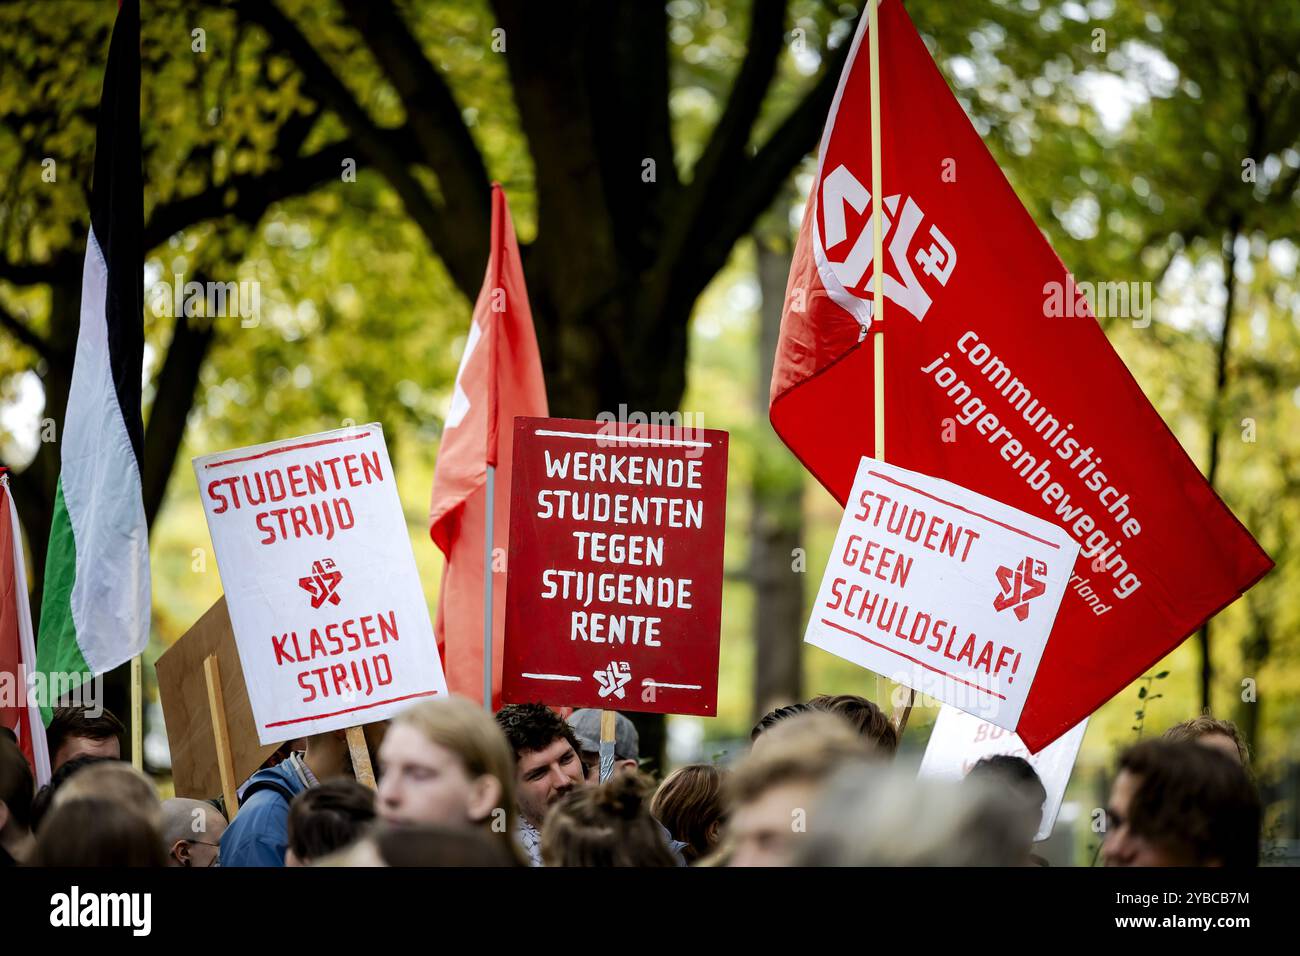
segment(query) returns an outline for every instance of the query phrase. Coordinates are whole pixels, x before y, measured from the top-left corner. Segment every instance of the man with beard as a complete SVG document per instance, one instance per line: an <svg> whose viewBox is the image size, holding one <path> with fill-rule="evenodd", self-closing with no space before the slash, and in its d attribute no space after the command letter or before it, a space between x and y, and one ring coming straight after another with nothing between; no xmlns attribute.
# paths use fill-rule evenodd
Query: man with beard
<svg viewBox="0 0 1300 956"><path fill-rule="evenodd" d="M541 866L540 831L548 809L568 793L585 784L583 764L579 756L580 745L572 729L564 719L543 704L511 704L502 708L495 716L515 755L516 800L520 815L519 838L532 866Z"/></svg>

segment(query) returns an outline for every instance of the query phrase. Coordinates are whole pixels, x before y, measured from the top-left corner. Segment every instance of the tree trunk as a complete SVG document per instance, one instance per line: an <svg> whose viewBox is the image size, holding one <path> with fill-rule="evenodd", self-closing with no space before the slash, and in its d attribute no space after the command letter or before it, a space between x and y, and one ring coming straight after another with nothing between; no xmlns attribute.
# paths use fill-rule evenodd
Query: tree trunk
<svg viewBox="0 0 1300 956"><path fill-rule="evenodd" d="M1218 343L1215 390L1209 406L1207 426L1209 441L1207 481L1214 488L1220 459L1220 446L1223 414L1228 384L1228 363L1236 290L1235 268L1236 256L1235 243L1240 233L1240 218L1234 217L1225 238L1222 260L1224 264L1226 297L1221 337ZM1207 619L1198 636L1201 653L1200 688L1201 706L1204 712L1212 712L1212 692L1213 670L1211 636L1211 621Z"/></svg>
<svg viewBox="0 0 1300 956"><path fill-rule="evenodd" d="M74 285L63 282L51 284L51 299L48 338L49 358L43 361L39 373L45 398L37 454L29 466L14 476L15 494L31 557L29 585L34 598L32 608L34 630L39 630L40 608L48 541L60 468L59 444L63 433L80 317L80 276L78 272Z"/></svg>
<svg viewBox="0 0 1300 956"><path fill-rule="evenodd" d="M771 709L803 698L801 658L804 617L802 574L795 571L794 560L803 536L802 479L799 466L781 451L780 441L767 425L757 428L759 436L752 483L750 577L754 592L754 671L753 716L755 720ZM761 292L758 377L755 390L755 409L760 421L767 419L769 386L779 332L790 261L788 236L772 243L757 239L757 274Z"/></svg>
<svg viewBox="0 0 1300 956"><path fill-rule="evenodd" d="M1244 693L1240 695L1236 710L1236 722L1252 752L1258 752L1260 748L1259 734L1262 725L1261 714L1262 701L1258 697L1258 677L1270 656L1272 645L1270 630L1270 617L1253 597L1248 594L1247 603L1250 614L1250 627L1242 641L1241 649L1244 668L1244 676L1252 678L1255 682L1254 694L1249 700Z"/></svg>

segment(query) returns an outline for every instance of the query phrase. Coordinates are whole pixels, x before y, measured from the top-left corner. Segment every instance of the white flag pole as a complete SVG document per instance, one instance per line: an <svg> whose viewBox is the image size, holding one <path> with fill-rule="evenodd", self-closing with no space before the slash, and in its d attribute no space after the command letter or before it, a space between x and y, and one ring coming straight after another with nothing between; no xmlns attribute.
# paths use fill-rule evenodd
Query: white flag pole
<svg viewBox="0 0 1300 956"><path fill-rule="evenodd" d="M883 203L880 89L878 0L870 0L869 15L869 66L872 158L873 302L872 323L875 327L873 363L874 397L874 450L877 460L885 461L885 346L883 320L885 310L882 207ZM895 709L893 718L899 737L904 733L915 699L915 691L909 687L906 703Z"/></svg>
<svg viewBox="0 0 1300 956"><path fill-rule="evenodd" d="M869 17L869 71L871 126L872 176L873 282L873 305L872 324L877 326L874 341L874 450L877 460L885 460L884 379L884 348L883 323L885 300L883 289L884 274L882 212L883 199L881 146L878 0L870 0Z"/></svg>

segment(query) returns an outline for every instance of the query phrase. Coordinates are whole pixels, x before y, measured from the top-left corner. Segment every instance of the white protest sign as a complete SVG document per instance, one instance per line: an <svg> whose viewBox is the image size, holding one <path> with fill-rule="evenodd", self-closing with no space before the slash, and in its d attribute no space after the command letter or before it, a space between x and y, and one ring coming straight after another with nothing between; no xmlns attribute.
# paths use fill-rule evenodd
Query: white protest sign
<svg viewBox="0 0 1300 956"><path fill-rule="evenodd" d="M997 755L1017 756L1026 760L1035 770L1046 791L1042 817L1035 841L1043 841L1051 835L1088 723L1087 718L1035 755L1031 754L1017 735L953 707L943 706L936 720L919 771L919 776L956 780L964 778L981 759Z"/></svg>
<svg viewBox="0 0 1300 956"><path fill-rule="evenodd" d="M861 460L804 640L891 679L1012 731L1016 727L1078 553L1078 545L1067 530L956 485L865 457Z"/></svg>
<svg viewBox="0 0 1300 956"><path fill-rule="evenodd" d="M448 694L381 426L369 424L200 457L193 461L260 741L265 744L386 719L418 699Z"/></svg>

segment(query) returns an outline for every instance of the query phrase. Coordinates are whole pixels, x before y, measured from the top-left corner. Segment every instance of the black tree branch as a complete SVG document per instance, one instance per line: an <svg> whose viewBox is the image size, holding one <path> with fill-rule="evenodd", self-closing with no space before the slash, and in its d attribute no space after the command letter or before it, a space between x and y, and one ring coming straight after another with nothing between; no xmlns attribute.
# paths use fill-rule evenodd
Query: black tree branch
<svg viewBox="0 0 1300 956"><path fill-rule="evenodd" d="M815 84L756 153L732 172L735 186L725 191L698 233L699 243L687 269L674 270L675 283L669 302L692 301L725 263L731 249L766 209L794 168L817 145L851 45L847 39L827 60L822 73ZM856 31L856 19L851 29Z"/></svg>
<svg viewBox="0 0 1300 956"><path fill-rule="evenodd" d="M240 17L261 26L276 47L286 54L303 73L313 94L323 106L335 113L348 128L359 151L387 180L403 201L405 209L443 260L457 286L471 299L476 295L481 279L484 245L473 246L466 242L459 223L446 219L408 168L403 153L393 147L392 132L380 129L315 48L292 21L270 0L237 0L236 7Z"/></svg>
<svg viewBox="0 0 1300 956"><path fill-rule="evenodd" d="M745 150L764 99L771 83L782 48L786 0L757 0L752 11L746 55L723 112L692 174L692 181L682 198L682 204L673 217L678 226L665 243L663 253L668 261L676 261L712 218L717 206L738 186L737 168L745 164Z"/></svg>
<svg viewBox="0 0 1300 956"><path fill-rule="evenodd" d="M52 350L47 341L29 327L24 321L0 306L0 326L7 330L21 343L36 352L41 356L48 359L52 355Z"/></svg>
<svg viewBox="0 0 1300 956"><path fill-rule="evenodd" d="M344 0L342 7L400 98L407 113L407 122L430 167L439 179L445 213L457 222L470 248L486 249L489 241L490 219L490 191L486 167L448 84L426 57L420 45L389 0Z"/></svg>

